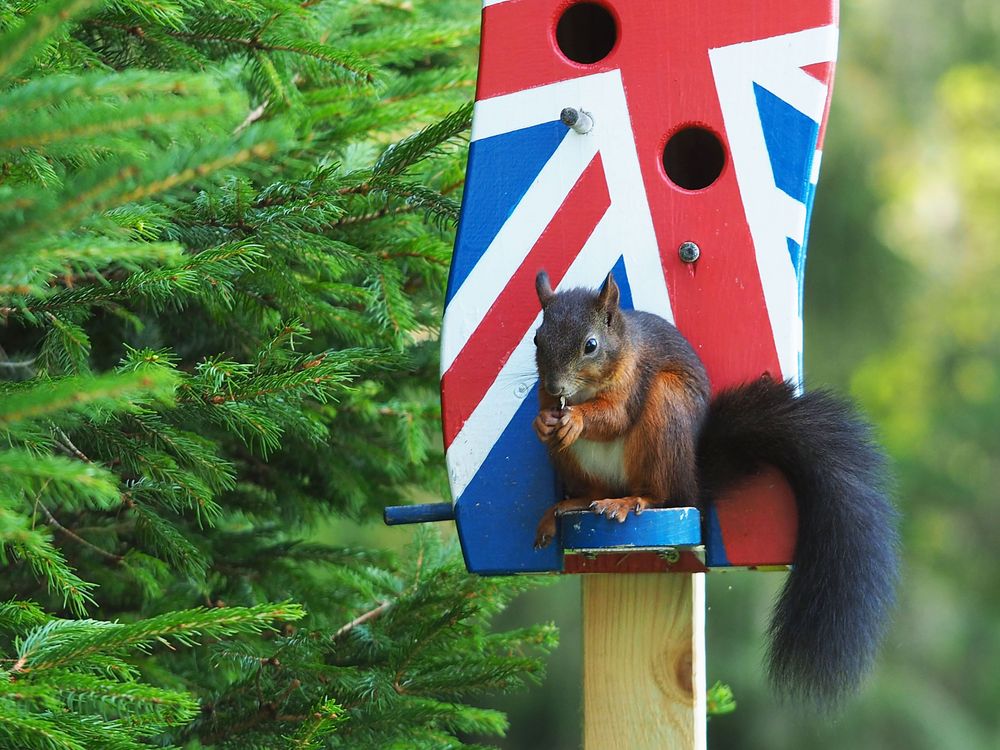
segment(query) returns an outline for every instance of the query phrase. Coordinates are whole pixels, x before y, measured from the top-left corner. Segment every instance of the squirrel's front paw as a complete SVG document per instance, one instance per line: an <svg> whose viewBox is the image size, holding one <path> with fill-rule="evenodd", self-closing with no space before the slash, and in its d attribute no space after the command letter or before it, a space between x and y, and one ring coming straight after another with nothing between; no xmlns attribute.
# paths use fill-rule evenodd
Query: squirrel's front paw
<svg viewBox="0 0 1000 750"><path fill-rule="evenodd" d="M552 438L559 424L561 412L558 408L549 408L540 410L533 423L533 427L539 439L544 443L548 443Z"/></svg>
<svg viewBox="0 0 1000 750"><path fill-rule="evenodd" d="M559 420L554 439L557 446L560 450L568 448L580 437L584 426L583 417L580 411L572 408L567 408L563 413Z"/></svg>
<svg viewBox="0 0 1000 750"><path fill-rule="evenodd" d="M643 497L635 496L629 496L620 498L611 498L593 501L590 505L590 509L596 513L601 514L620 523L625 521L631 510L637 515L641 513L649 507L649 500Z"/></svg>

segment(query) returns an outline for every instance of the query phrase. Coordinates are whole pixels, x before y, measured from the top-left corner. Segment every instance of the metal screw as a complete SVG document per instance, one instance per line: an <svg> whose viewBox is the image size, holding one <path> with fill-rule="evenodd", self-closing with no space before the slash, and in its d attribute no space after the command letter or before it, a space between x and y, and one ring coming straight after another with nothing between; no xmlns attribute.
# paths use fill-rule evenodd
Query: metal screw
<svg viewBox="0 0 1000 750"><path fill-rule="evenodd" d="M569 107L562 109L560 119L566 126L571 128L576 132L582 134L588 133L594 127L594 121L590 114L580 109Z"/></svg>
<svg viewBox="0 0 1000 750"><path fill-rule="evenodd" d="M678 249L679 256L682 261L686 263L692 263L698 260L700 256L700 248L694 242L686 241L681 244Z"/></svg>
<svg viewBox="0 0 1000 750"><path fill-rule="evenodd" d="M658 555L669 564L673 564L678 562L680 558L680 552L675 548L671 547L663 550Z"/></svg>

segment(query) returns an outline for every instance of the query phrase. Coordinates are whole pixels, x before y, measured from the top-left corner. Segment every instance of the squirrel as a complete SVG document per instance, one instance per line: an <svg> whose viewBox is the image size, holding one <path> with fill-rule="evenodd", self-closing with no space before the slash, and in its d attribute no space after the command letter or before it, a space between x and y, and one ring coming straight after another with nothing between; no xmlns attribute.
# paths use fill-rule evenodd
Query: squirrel
<svg viewBox="0 0 1000 750"><path fill-rule="evenodd" d="M544 315L535 335L540 407L533 426L562 481L566 498L548 509L537 526L536 549L549 545L556 533L556 518L569 510L591 510L618 521L652 507L708 506L722 493L769 464L783 473L793 490L798 510L798 530L792 570L777 600L770 622L766 664L771 686L783 697L796 697L820 707L833 708L857 688L872 665L893 608L898 571L897 514L889 497L887 462L871 436L870 428L849 403L824 390L797 395L794 385L766 377L711 395L709 377L695 350L673 324L654 314L620 308L620 291L611 273L599 291L577 288L555 293L544 270L536 277L536 290Z"/></svg>

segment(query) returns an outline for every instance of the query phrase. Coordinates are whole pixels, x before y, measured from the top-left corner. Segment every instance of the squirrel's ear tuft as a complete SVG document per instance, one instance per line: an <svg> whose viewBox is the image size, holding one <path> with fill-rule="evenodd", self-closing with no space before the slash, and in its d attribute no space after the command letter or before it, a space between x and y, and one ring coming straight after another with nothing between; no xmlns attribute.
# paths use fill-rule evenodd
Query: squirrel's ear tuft
<svg viewBox="0 0 1000 750"><path fill-rule="evenodd" d="M613 273L609 273L602 287L598 297L598 304L601 309L610 311L619 309L620 293L619 288L614 278Z"/></svg>
<svg viewBox="0 0 1000 750"><path fill-rule="evenodd" d="M552 288L548 274L542 269L537 275L535 285L538 298L543 310L551 301L554 298L555 294Z"/></svg>

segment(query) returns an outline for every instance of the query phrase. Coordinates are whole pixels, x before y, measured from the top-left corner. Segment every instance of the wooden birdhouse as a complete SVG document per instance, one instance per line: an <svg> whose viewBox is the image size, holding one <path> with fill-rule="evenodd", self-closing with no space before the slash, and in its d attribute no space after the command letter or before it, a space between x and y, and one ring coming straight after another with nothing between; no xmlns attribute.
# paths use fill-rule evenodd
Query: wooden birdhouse
<svg viewBox="0 0 1000 750"><path fill-rule="evenodd" d="M623 525L585 512L562 524L560 543L535 551L533 541L537 520L561 493L545 451L530 427L539 404L532 338L542 316L532 280L539 269L547 269L555 287L596 286L613 270L624 305L653 312L673 321L703 359L715 390L765 375L800 381L802 356L802 293L807 233L818 174L838 40L836 0L710 0L699 2L651 0L484 0L479 74L463 205L447 291L441 353L444 441L454 505L388 509L389 523L455 517L468 569L481 574L678 570L786 566L794 552L796 519L793 497L779 473L764 473L700 514L694 509L666 509L631 517Z"/></svg>

